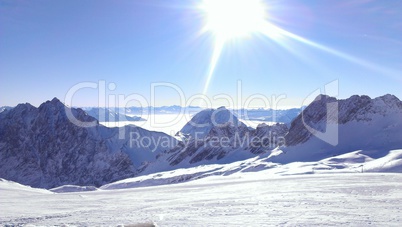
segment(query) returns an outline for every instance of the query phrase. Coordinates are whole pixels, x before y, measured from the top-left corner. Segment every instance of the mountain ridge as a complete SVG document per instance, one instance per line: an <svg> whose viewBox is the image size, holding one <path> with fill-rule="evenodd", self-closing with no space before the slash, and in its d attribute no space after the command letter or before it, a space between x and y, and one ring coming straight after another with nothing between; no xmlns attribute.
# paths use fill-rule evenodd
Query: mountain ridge
<svg viewBox="0 0 402 227"><path fill-rule="evenodd" d="M68 108L56 98L42 104L37 108L29 104L20 104L11 110L0 113L0 177L36 187L50 188L67 184L90 185L98 186L118 180L134 176L141 163L145 161L152 161L158 153L164 151L163 147L156 145L152 147L146 147L130 146L130 136L136 133L140 136L142 134L150 134L155 137L170 137L163 133L152 132L133 126L126 126L122 128L108 128L99 124L97 120L81 109ZM70 111L78 121L86 123L93 122L93 127L81 127L71 122L66 111ZM174 146L174 138L171 146Z"/></svg>
<svg viewBox="0 0 402 227"><path fill-rule="evenodd" d="M229 110L224 107L199 111L181 131L183 140L179 141L163 133L153 132L134 126L128 126L117 128L109 128L99 125L99 121L90 116L82 109L68 108L57 99L53 99L42 104L37 108L27 103L18 105L14 108L0 113L0 177L34 186L47 188L69 184L96 186L135 176L212 164L226 164L253 158L264 159L266 163L286 164L293 162L312 162L326 159L334 161L331 157L344 157L341 155L360 150L365 152L351 155L369 160L385 157L388 151L402 149L402 103L397 97L388 94L376 98L354 95L347 99L338 99L321 94L293 120L290 125L277 123L273 125L261 124L254 129L247 127ZM80 127L69 121L66 110L83 123L93 122L94 127ZM328 129L334 122L337 127L336 133L331 134ZM325 139L332 139L337 135L337 144L332 145ZM198 131L201 136L195 136ZM143 142L150 142L144 146Z"/></svg>

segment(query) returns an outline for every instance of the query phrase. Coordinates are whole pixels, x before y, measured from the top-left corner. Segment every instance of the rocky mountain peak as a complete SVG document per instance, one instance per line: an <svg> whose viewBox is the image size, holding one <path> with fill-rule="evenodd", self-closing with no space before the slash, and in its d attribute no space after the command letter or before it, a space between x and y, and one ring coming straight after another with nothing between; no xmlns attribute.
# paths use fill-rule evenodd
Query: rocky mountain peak
<svg viewBox="0 0 402 227"><path fill-rule="evenodd" d="M239 121L237 117L231 113L232 112L224 107L221 107L217 109L206 109L201 111L193 116L193 117L180 131L181 134L189 136L195 138L202 138L208 135L212 128L217 127L226 127L229 125L235 127L239 127L245 125Z"/></svg>
<svg viewBox="0 0 402 227"><path fill-rule="evenodd" d="M376 104L381 106L396 109L402 109L402 101L400 100L395 96L390 94L386 94L386 95L378 97L373 100Z"/></svg>
<svg viewBox="0 0 402 227"><path fill-rule="evenodd" d="M69 119L68 114L72 114L78 121L83 122L97 122L97 120L93 117L89 116L86 112L79 108L70 108L64 105L59 99L55 98L54 97L51 101L47 101L40 105L38 109L39 113L39 115L49 121L57 121L58 124L63 123L71 122L71 119Z"/></svg>
<svg viewBox="0 0 402 227"><path fill-rule="evenodd" d="M373 99L365 95L354 95L347 99L341 100L324 95L319 95L311 104L306 107L298 117L292 121L289 133L286 137L287 145L294 145L303 143L309 139L313 134L306 128L310 127L320 132L325 132L328 123L342 125L351 122L369 122L379 117L384 117L393 114L402 114L402 102L396 97L392 95L386 95Z"/></svg>
<svg viewBox="0 0 402 227"><path fill-rule="evenodd" d="M336 98L328 96L328 95L323 94L319 94L314 100L312 103L321 102L330 102L337 101Z"/></svg>
<svg viewBox="0 0 402 227"><path fill-rule="evenodd" d="M37 108L29 104L21 104L3 114L0 123L0 177L36 187L42 187L49 188L66 184L91 185L99 186L105 183L124 178L134 174L132 163L127 155L119 150L111 150L97 128L90 129L77 126L70 122L66 114L66 110L71 111L73 115L82 120L95 120L80 109L68 109L57 98L42 104Z"/></svg>

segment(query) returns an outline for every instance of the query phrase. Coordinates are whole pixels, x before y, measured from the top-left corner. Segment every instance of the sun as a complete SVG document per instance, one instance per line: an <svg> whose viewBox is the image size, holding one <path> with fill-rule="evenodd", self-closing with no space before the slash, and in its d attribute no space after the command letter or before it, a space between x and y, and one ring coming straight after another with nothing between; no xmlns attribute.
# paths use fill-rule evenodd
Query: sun
<svg viewBox="0 0 402 227"><path fill-rule="evenodd" d="M203 29L204 32L209 32L213 34L215 38L213 52L202 95L206 95L219 59L225 43L231 39L248 36L254 33L270 34L272 32L267 32L269 27L267 21L266 7L261 0L203 0L201 5L199 7L202 12L205 19L205 25Z"/></svg>
<svg viewBox="0 0 402 227"><path fill-rule="evenodd" d="M205 13L206 24L204 29L211 32L220 39L224 40L246 36L256 32L260 32L266 22L267 18L265 5L263 4L261 0L204 0L200 7Z"/></svg>

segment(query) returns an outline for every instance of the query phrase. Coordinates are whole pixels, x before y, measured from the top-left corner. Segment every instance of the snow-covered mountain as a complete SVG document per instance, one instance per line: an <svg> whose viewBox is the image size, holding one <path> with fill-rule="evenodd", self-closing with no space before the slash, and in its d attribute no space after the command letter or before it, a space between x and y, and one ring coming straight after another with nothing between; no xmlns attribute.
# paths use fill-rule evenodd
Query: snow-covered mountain
<svg viewBox="0 0 402 227"><path fill-rule="evenodd" d="M29 104L20 104L11 110L0 113L0 177L28 185L47 188L68 184L99 186L103 184L134 176L141 164L154 160L159 153L169 149L175 145L176 140L166 134L157 132L151 132L135 126L128 126L121 128L108 128L98 124L97 120L90 116L81 109L70 109L64 106L57 98L42 104L37 108ZM92 127L82 127L71 122L68 118L69 110L75 118L83 123L93 122ZM141 138L149 138L161 142L147 144ZM165 140L170 142L160 143Z"/></svg>
<svg viewBox="0 0 402 227"><path fill-rule="evenodd" d="M339 155L353 151L358 150L372 151L371 155L375 158L390 150L398 149L402 148L402 102L396 97L392 95L386 95L372 99L367 96L358 96L356 95L344 100L339 100L324 95L320 95L292 122L289 132L285 137L287 146L282 148L283 152L272 157L273 162L287 163L297 161L316 161L321 159Z"/></svg>
<svg viewBox="0 0 402 227"><path fill-rule="evenodd" d="M241 127L247 127L243 123L238 120L238 118L233 115L229 110L224 107L221 107L217 109L205 109L193 116L191 120L180 130L180 133L185 136L189 136L195 138L201 139L208 135L212 129L216 127L216 126L221 127L226 126L232 126L236 128Z"/></svg>
<svg viewBox="0 0 402 227"><path fill-rule="evenodd" d="M260 155L267 157L267 162L282 163L316 161L360 150L365 154L374 159L386 156L389 151L402 148L402 102L394 96L387 95L372 99L367 96L353 96L345 100L340 100L320 94L292 123L289 129L283 123L270 126L262 124L255 129L246 128L229 110L224 108L205 110L194 116L192 120L179 132L183 135L190 135L190 139L184 140L171 150L161 155L156 162L148 165L143 174L182 168L186 168L208 164L225 164L250 158ZM211 116L218 116L216 120ZM214 125L214 121L220 123Z"/></svg>
<svg viewBox="0 0 402 227"><path fill-rule="evenodd" d="M371 170L398 172L402 165L400 158L400 149L402 149L402 102L394 96L387 95L372 99L367 96L353 96L344 100L340 100L320 94L290 125L290 129L286 124L267 125L262 123L255 129L249 128L238 119L232 112L225 108L203 110L194 116L191 121L184 126L178 135L183 139L179 141L163 133L153 132L131 125L119 128L107 128L98 124L96 120L80 109L71 109L74 116L82 122L95 122L94 126L86 128L75 125L67 119L65 106L57 99L47 102L36 108L28 104L21 104L10 110L0 113L0 177L38 187L52 187L68 184L99 186L117 180L138 175L144 175L165 171L209 165L225 165L246 160L254 160L249 169L244 163L225 173L236 171L253 171L287 165L293 166L297 162L313 163L314 168L344 168L351 159L353 163L371 163ZM181 176L190 180L192 176ZM175 179L183 179L175 175Z"/></svg>
<svg viewBox="0 0 402 227"><path fill-rule="evenodd" d="M172 149L160 155L157 161L146 166L142 174L146 174L180 168L185 168L208 164L220 164L229 163L250 158L273 149L279 145L282 141L278 138L284 137L287 132L287 126L283 124L278 124L270 126L261 123L255 130L248 127L243 123L230 111L224 107L216 109L207 109L200 112L193 117L182 129L179 133L183 139L179 144Z"/></svg>

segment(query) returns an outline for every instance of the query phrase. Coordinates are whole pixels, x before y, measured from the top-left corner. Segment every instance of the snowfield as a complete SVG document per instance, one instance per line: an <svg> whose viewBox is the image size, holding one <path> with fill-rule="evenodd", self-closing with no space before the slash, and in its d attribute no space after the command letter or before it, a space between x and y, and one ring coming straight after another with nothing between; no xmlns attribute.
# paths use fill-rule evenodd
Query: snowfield
<svg viewBox="0 0 402 227"><path fill-rule="evenodd" d="M390 173L354 173L308 174L284 176L267 174L265 170L260 172L238 173L227 176L214 176L179 184L122 189L56 193L41 189L35 189L4 180L0 180L0 225L30 225L103 226L132 225L145 223L149 225L164 226L233 226L237 225L258 226L283 225L287 226L338 225L367 226L399 226L402 221L402 174Z"/></svg>

